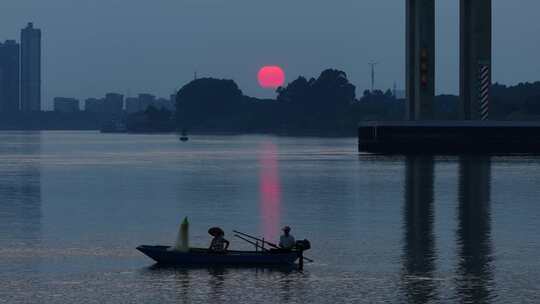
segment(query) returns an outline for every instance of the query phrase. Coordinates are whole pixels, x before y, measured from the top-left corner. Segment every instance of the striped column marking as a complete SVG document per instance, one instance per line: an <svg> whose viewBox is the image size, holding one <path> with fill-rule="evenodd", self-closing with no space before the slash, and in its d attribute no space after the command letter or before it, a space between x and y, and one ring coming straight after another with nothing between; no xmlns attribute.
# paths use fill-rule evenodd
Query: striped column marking
<svg viewBox="0 0 540 304"><path fill-rule="evenodd" d="M490 78L490 69L489 65L485 64L480 64L479 69L479 94L480 116L480 120L488 120L489 116L489 91L491 83Z"/></svg>

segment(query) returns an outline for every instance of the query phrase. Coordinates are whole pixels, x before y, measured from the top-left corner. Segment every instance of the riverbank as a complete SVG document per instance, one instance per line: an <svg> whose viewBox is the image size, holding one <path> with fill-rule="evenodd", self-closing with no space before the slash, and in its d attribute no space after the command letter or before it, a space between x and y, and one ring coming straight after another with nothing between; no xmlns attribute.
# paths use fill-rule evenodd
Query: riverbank
<svg viewBox="0 0 540 304"><path fill-rule="evenodd" d="M28 130L36 131L43 130L99 130L100 126L100 118L97 114L83 111L78 112L66 113L50 111L43 111L39 112L26 112L4 113L0 113L0 130L9 131L15 131L19 130L23 131Z"/></svg>

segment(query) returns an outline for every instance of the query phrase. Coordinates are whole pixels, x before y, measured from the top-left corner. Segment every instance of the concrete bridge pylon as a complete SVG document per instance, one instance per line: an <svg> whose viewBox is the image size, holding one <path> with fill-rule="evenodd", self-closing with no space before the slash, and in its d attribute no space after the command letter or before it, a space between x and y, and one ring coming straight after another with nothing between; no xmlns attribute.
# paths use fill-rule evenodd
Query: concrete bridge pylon
<svg viewBox="0 0 540 304"><path fill-rule="evenodd" d="M460 94L459 115L461 120L487 120L489 116L489 89L491 85L492 61L492 9L491 0L460 0ZM435 89L435 0L406 0L406 68L407 120L433 120Z"/></svg>

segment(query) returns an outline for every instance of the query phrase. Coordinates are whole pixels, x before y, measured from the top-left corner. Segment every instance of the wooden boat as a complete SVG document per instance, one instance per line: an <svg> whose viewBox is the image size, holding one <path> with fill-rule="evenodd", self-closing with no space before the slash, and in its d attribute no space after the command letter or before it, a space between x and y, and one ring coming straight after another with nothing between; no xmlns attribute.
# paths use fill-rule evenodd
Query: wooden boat
<svg viewBox="0 0 540 304"><path fill-rule="evenodd" d="M257 251L236 251L230 250L223 253L212 252L206 249L200 248L192 248L187 252L182 252L174 250L169 246L158 246L142 245L137 247L138 250L155 261L159 264L164 265L192 266L197 265L217 265L240 266L292 266L301 255L301 251L287 251L279 250Z"/></svg>

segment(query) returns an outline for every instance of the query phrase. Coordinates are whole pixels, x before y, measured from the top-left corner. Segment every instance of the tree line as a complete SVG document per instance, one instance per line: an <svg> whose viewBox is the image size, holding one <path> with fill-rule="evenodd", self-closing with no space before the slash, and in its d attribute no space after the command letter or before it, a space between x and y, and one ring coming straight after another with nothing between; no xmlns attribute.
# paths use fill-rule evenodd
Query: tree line
<svg viewBox="0 0 540 304"><path fill-rule="evenodd" d="M362 96L356 97L356 87L349 81L345 72L334 69L326 69L316 78L299 77L283 87L277 88L277 97L273 99L262 99L246 96L233 80L209 78L196 79L183 86L177 93L175 118L177 129L185 129L195 132L222 133L260 133L332 135L342 136L355 134L357 122L365 120L402 120L405 116L405 100L396 98L392 91L364 91ZM540 82L534 82L509 87L494 83L491 93L490 119L505 120L540 120ZM441 120L458 119L458 97L451 95L440 95L435 98L434 118ZM160 115L153 115L158 119Z"/></svg>

